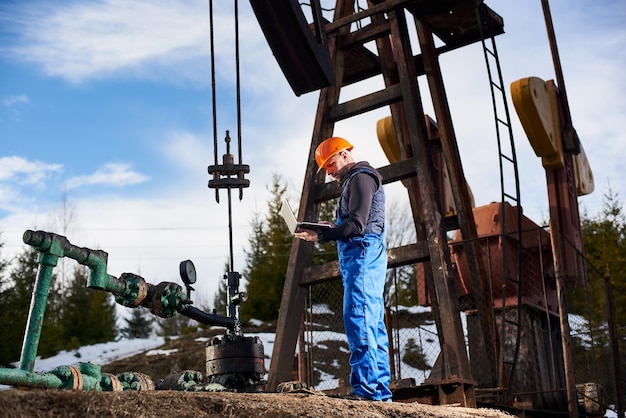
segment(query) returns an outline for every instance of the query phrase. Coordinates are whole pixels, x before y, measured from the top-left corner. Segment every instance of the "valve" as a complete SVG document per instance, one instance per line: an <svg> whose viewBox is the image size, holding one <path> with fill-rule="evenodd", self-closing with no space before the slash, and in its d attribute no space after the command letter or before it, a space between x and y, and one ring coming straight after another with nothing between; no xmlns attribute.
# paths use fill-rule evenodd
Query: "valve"
<svg viewBox="0 0 626 418"><path fill-rule="evenodd" d="M140 305L145 299L147 295L149 286L142 277L131 273L124 273L120 276L120 280L124 281L126 284L125 288L122 294L114 296L116 303L127 307L134 308Z"/></svg>
<svg viewBox="0 0 626 418"><path fill-rule="evenodd" d="M224 278L227 282L227 306L228 316L236 320L237 328L234 329L235 335L241 335L240 312L240 304L246 301L247 299L245 292L239 292L239 285L241 276L239 272L231 271L224 275Z"/></svg>

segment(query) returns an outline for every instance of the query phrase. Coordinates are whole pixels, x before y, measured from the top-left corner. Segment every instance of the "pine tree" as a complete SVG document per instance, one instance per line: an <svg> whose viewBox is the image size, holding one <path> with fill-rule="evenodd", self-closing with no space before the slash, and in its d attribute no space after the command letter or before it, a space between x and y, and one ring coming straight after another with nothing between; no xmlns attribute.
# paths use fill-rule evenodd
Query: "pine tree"
<svg viewBox="0 0 626 418"><path fill-rule="evenodd" d="M568 309L571 314L580 314L586 319L588 328L596 330L593 343L596 348L595 364L610 367L614 359L611 354L609 338L606 325L607 311L604 276L609 275L613 289L615 321L618 328L617 337L621 353L622 369L626 369L623 355L626 351L625 327L626 321L626 218L616 193L610 189L604 196L604 205L601 213L593 217L583 214L581 222L585 256L589 263L585 291L575 291L568 294ZM574 364L587 365L589 339L573 336L571 340ZM600 373L598 383L610 389L614 384L614 376L609 373ZM616 401L611 395L611 391L607 391L609 404ZM622 377L622 385L626 383L626 377Z"/></svg>
<svg viewBox="0 0 626 418"><path fill-rule="evenodd" d="M141 307L136 308L131 310L131 316L125 319L126 326L121 330L121 334L126 338L132 339L141 338L147 338L152 335L154 318L147 310Z"/></svg>
<svg viewBox="0 0 626 418"><path fill-rule="evenodd" d="M609 273L612 284L621 291L613 292L615 299L614 304L616 312L616 323L621 324L626 324L626 217L619 202L618 195L610 189L604 196L604 205L601 213L592 218L586 214L581 217L582 233L584 242L585 256L590 263L603 274ZM599 323L606 317L604 285L604 281L598 278L598 274L590 274L588 285L589 293L592 300L590 304L594 320ZM588 306L586 300L574 300L572 301L574 313L577 309L584 310Z"/></svg>
<svg viewBox="0 0 626 418"><path fill-rule="evenodd" d="M0 260L0 333L3 337L0 341L0 367L9 367L19 354L19 345L15 345L15 339L10 338L6 331L16 326L9 319L14 318L13 314L10 310L10 301L12 286L5 274L9 263L2 257ZM0 251L3 247L4 243L0 241ZM21 342L21 338L17 343Z"/></svg>
<svg viewBox="0 0 626 418"><path fill-rule="evenodd" d="M28 246L24 252L18 255L15 261L15 265L10 273L4 290L2 294L2 308L0 312L0 332L4 342L0 347L0 364L6 367L19 360L21 348L27 321L33 288L37 272L37 252ZM43 316L45 321L47 316Z"/></svg>
<svg viewBox="0 0 626 418"><path fill-rule="evenodd" d="M286 188L281 182L281 176L274 174L270 192L272 197L268 203L268 212L263 222L257 213L252 222L252 233L249 239L250 248L246 253L246 267L243 275L247 282L246 292L249 299L241 307L241 321L246 322L252 318L268 321L277 319L282 296L282 292L289 256L292 238L280 214L280 210L283 198L286 192Z"/></svg>
<svg viewBox="0 0 626 418"><path fill-rule="evenodd" d="M38 269L38 252L30 247L25 247L24 251L18 255L8 279L3 284L2 295L0 299L0 331L4 341L0 346L0 364L7 366L11 363L19 360L23 340L29 313L32 296ZM38 354L45 357L57 353L62 348L59 336L59 322L58 313L52 300L59 297L53 287L55 275L53 275L46 306L38 348Z"/></svg>
<svg viewBox="0 0 626 418"><path fill-rule="evenodd" d="M2 280L4 276L4 273L8 265L8 262L3 258L1 251L0 253L0 280ZM0 251L4 246L4 242L0 241ZM0 291L2 289L1 285L0 287ZM1 234L0 232L0 236L1 238Z"/></svg>
<svg viewBox="0 0 626 418"><path fill-rule="evenodd" d="M83 266L77 266L74 271L74 275L67 291L67 296L64 302L61 316L62 320L62 330L63 340L67 349L74 349L84 345L90 345L114 340L116 336L116 319L115 306L111 293L86 287L89 271Z"/></svg>
<svg viewBox="0 0 626 418"><path fill-rule="evenodd" d="M421 346L417 345L414 338L409 338L405 346L405 351L402 357L402 361L408 365L415 368L419 370L429 370L433 367L428 364L426 356Z"/></svg>

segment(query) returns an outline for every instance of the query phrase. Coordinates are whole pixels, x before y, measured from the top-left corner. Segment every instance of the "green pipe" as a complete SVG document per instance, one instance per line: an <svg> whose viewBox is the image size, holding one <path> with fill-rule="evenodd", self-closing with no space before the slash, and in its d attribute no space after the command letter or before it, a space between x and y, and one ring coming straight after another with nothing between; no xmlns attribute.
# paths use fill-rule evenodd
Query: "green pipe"
<svg viewBox="0 0 626 418"><path fill-rule="evenodd" d="M95 365L92 363L80 363L78 367L66 366L58 366L49 373L56 375L62 382L61 389L86 390L101 390L100 383L101 378L100 371L100 367Z"/></svg>
<svg viewBox="0 0 626 418"><path fill-rule="evenodd" d="M91 362L79 363L77 367L71 366L60 366L47 373L36 373L19 369L0 368L0 384L11 385L17 387L60 389L110 391L122 391L121 384L113 385L113 380L117 378L105 373L101 373L101 367Z"/></svg>
<svg viewBox="0 0 626 418"><path fill-rule="evenodd" d="M51 373L35 373L19 369L0 368L0 382L3 384L19 387L42 388L60 388L63 384L61 378Z"/></svg>
<svg viewBox="0 0 626 418"><path fill-rule="evenodd" d="M39 252L38 261L38 270L31 299L31 303L24 336L20 359L20 369L31 372L33 371L41 335L46 307L53 275L53 269L57 264L58 258L66 256L74 259L90 268L91 274L87 286L98 289L111 291L116 294L122 294L126 287L125 283L106 273L107 253L102 251L96 251L85 248L80 248L71 244L65 237L42 231L35 231L27 230L23 235L23 241L27 244L32 246Z"/></svg>
<svg viewBox="0 0 626 418"><path fill-rule="evenodd" d="M37 231L27 230L23 235L23 242L32 246L37 250L43 253L50 253L55 254L59 257L67 257L75 260L80 264L84 265L90 268L90 276L87 283L87 287L108 291L116 295L122 294L126 286L125 282L118 279L106 272L107 268L108 254L101 250L93 250L71 244L67 238L56 234L43 231Z"/></svg>
<svg viewBox="0 0 626 418"><path fill-rule="evenodd" d="M59 257L71 258L90 268L90 276L87 282L87 287L110 292L116 296L116 301L125 306L135 307L141 305L150 308L151 312L163 318L174 316L188 308L187 296L180 286L174 283L163 282L156 286L146 284L144 279L136 275L126 274L119 279L107 273L107 264L108 254L100 250L93 250L71 244L67 238L50 232L26 230L23 236L24 243L34 247L39 253L38 263L39 265L25 332L20 360L20 369L29 372L33 371L42 329L45 311L53 275L53 269L56 265ZM60 369L59 373L63 373L65 378L69 378L67 369ZM81 379L79 386L90 383L90 379ZM75 375L76 371L70 367L70 375Z"/></svg>
<svg viewBox="0 0 626 418"><path fill-rule="evenodd" d="M38 260L39 266L35 283L34 290L32 294L31 303L21 352L20 363L20 369L31 372L33 371L43 324L44 316L50 289L53 273L53 269L56 265L58 260L58 256L50 253L40 253Z"/></svg>

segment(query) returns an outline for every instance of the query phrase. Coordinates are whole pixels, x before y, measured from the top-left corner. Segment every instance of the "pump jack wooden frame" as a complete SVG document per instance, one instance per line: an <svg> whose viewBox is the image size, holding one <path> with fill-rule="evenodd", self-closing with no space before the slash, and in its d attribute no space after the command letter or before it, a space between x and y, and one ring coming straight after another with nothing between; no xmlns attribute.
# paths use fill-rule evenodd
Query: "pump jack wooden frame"
<svg viewBox="0 0 626 418"><path fill-rule="evenodd" d="M333 22L324 25L336 83L321 90L299 210L308 219L317 219L317 204L339 196L339 186L334 183L325 183L323 173L316 174L314 151L319 143L331 136L336 122L380 107L389 106L400 152L400 161L379 168L385 183L403 180L407 188L418 242L406 246L389 249L389 268L410 264L421 263L439 337L441 352L430 376L422 386L420 400L437 404L459 403L464 406L476 406L474 387L465 345L446 232L451 229L460 229L466 244L468 260L475 289L484 289L486 285L484 267L480 261L480 249L472 244L477 234L472 212L469 192L463 173L438 60L439 54L480 40L476 22L476 6L483 9L482 31L492 36L502 33L502 20L487 7L470 0L430 1L410 1L406 0L368 1L368 9L354 12L354 0L337 0ZM340 276L337 262L312 267L313 244L295 239L292 244L276 331L276 336L267 387L273 390L281 382L293 380L294 354L305 301L305 285ZM499 378L496 369L498 350L489 301L482 298L483 292L474 292L474 306L479 315L483 315L481 332L483 343L493 355L493 383L497 386ZM436 153L443 153L449 174L456 212L452 219L446 219L441 203L442 191L438 185L432 162ZM383 75L385 89L339 104L340 88L376 74ZM436 116L439 140L430 139L417 79L420 74L426 76ZM411 15L414 21L422 54L413 56L406 21ZM362 45L375 40L378 55L371 53ZM350 31L356 21L369 22L359 29ZM434 32L446 45L435 48Z"/></svg>

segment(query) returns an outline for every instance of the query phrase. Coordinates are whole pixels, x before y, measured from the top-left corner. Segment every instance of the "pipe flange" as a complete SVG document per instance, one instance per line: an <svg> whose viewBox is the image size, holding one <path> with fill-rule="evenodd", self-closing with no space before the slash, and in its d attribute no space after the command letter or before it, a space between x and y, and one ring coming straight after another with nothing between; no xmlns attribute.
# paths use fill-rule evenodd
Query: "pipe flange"
<svg viewBox="0 0 626 418"><path fill-rule="evenodd" d="M183 303L186 299L186 295L181 286L175 283L169 282L162 282L153 287L152 301L150 308L151 312L156 315L163 318L168 318L176 315L184 307Z"/></svg>
<svg viewBox="0 0 626 418"><path fill-rule="evenodd" d="M102 373L100 382L100 386L103 391L118 392L124 391L122 385L119 379L115 375L107 373Z"/></svg>
<svg viewBox="0 0 626 418"><path fill-rule="evenodd" d="M143 302L147 295L149 286L146 282L145 279L140 276L130 273L124 273L120 276L120 280L126 283L126 287L123 294L116 296L115 300L117 303L127 307L134 308L138 306Z"/></svg>
<svg viewBox="0 0 626 418"><path fill-rule="evenodd" d="M83 377L80 371L77 367L71 366L60 366L51 371L51 373L59 378L62 382L61 387L62 389L83 390Z"/></svg>
<svg viewBox="0 0 626 418"><path fill-rule="evenodd" d="M76 390L82 390L83 388L83 378L82 374L78 368L73 366L68 366L71 372L72 378L72 385L71 389Z"/></svg>
<svg viewBox="0 0 626 418"><path fill-rule="evenodd" d="M140 373L136 373L137 376L140 383L140 390L154 390L155 386L150 376Z"/></svg>
<svg viewBox="0 0 626 418"><path fill-rule="evenodd" d="M147 375L142 373L136 372L125 372L117 375L122 387L122 390L135 390L139 391L146 390L154 390L155 386L151 378Z"/></svg>
<svg viewBox="0 0 626 418"><path fill-rule="evenodd" d="M194 391L202 387L203 379L203 375L201 372L192 370L181 370L174 372L155 383L155 390L171 390Z"/></svg>

